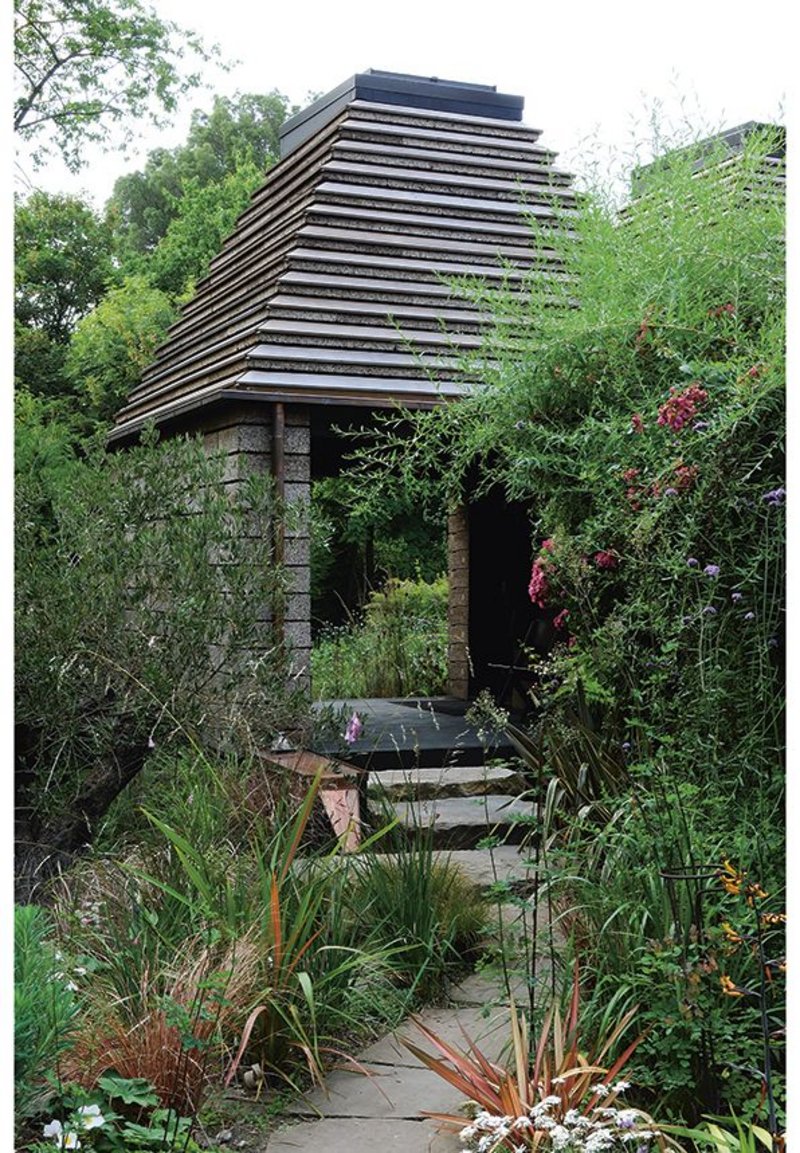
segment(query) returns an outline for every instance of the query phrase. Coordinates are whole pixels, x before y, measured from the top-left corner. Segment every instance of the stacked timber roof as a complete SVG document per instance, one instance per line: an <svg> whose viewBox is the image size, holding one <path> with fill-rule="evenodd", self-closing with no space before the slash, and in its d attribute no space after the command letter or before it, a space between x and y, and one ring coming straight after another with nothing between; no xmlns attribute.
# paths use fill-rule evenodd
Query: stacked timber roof
<svg viewBox="0 0 800 1153"><path fill-rule="evenodd" d="M558 209L575 209L569 176L554 168L555 153L538 145L539 131L521 124L522 99L497 93L491 88L369 72L355 77L285 126L285 154L258 190L118 418L116 439L135 433L148 418L172 424L205 405L238 399L378 406L429 406L466 388L461 356L479 346L488 318L452 284L455 278L475 278L521 290L532 270L548 275L555 257L542 240L533 245L528 216L552 225Z"/></svg>

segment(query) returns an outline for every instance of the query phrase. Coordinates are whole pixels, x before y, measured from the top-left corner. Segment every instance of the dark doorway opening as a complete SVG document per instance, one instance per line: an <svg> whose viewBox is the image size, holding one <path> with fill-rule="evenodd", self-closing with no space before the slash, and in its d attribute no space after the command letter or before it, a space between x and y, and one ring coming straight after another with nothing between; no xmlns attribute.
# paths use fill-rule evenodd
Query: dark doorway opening
<svg viewBox="0 0 800 1153"><path fill-rule="evenodd" d="M470 697L487 688L497 702L517 717L532 706L527 691L533 682L526 650L535 647L545 623L540 612L531 603L528 592L531 564L531 529L527 507L509 502L501 490L493 489L469 507L469 623Z"/></svg>
<svg viewBox="0 0 800 1153"><path fill-rule="evenodd" d="M370 428L373 414L367 409L321 406L311 413L311 556L312 690L316 699L333 699L348 695L369 698L432 697L447 691L447 556L445 516L426 518L402 490L394 490L358 507L354 516L349 506L349 465L358 441L344 433Z"/></svg>

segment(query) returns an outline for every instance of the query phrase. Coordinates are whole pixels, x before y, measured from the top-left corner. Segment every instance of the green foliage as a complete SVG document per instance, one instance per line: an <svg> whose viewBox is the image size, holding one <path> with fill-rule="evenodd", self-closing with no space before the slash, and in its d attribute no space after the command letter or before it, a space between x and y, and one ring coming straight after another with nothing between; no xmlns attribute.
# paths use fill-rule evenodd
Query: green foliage
<svg viewBox="0 0 800 1153"><path fill-rule="evenodd" d="M197 279L204 274L213 257L221 250L224 239L230 234L238 217L247 206L252 193L263 180L263 173L252 160L238 162L236 167L212 183L202 185L195 179L191 184L183 183L176 214L170 222L165 234L152 253L146 265L148 279L156 288L174 297L190 294Z"/></svg>
<svg viewBox="0 0 800 1153"><path fill-rule="evenodd" d="M41 331L57 344L66 343L77 321L100 300L112 275L112 240L109 228L89 206L77 197L37 191L15 203L15 317L22 324Z"/></svg>
<svg viewBox="0 0 800 1153"><path fill-rule="evenodd" d="M15 202L15 384L38 395L57 396L70 391L64 373L66 348L76 323L101 299L113 274L111 232L89 207L78 198L38 192Z"/></svg>
<svg viewBox="0 0 800 1153"><path fill-rule="evenodd" d="M396 697L441 695L444 691L447 674L447 580L441 577L430 583L420 580L389 580L383 590L371 593L361 619L348 627L325 630L312 649L311 664L313 693L316 699L351 697Z"/></svg>
<svg viewBox="0 0 800 1153"><path fill-rule="evenodd" d="M409 499L402 489L382 494L381 501L366 503L356 491L348 475L326 477L313 483L311 496L312 602L315 619L329 623L340 621L343 607L352 610L363 605L371 588L389 579L434 581L447 565L444 523L441 515L426 514Z"/></svg>
<svg viewBox="0 0 800 1153"><path fill-rule="evenodd" d="M110 290L94 310L78 324L69 348L66 361L66 373L76 393L82 397L89 410L98 420L111 419L124 403L131 389L138 383L145 368L152 360L155 349L164 339L167 329L176 316L168 296L138 276L126 279L121 286Z"/></svg>
<svg viewBox="0 0 800 1153"><path fill-rule="evenodd" d="M172 1109L158 1107L158 1098L152 1085L145 1078L100 1077L96 1086L89 1090L78 1084L67 1084L60 1091L52 1109L55 1116L43 1129L52 1143L39 1142L25 1147L33 1153L44 1153L55 1148L89 1148L98 1153L123 1153L127 1150L181 1149L188 1153L196 1153L200 1148L190 1135L192 1118L182 1116Z"/></svg>
<svg viewBox="0 0 800 1153"><path fill-rule="evenodd" d="M417 828L408 844L390 836L388 841L396 850L365 855L356 861L349 906L359 918L363 932L367 928L389 947L400 946L394 960L395 970L417 999L429 1000L440 997L451 981L462 973L486 929L486 911L479 892L449 859L441 860L434 854L431 829Z"/></svg>
<svg viewBox="0 0 800 1153"><path fill-rule="evenodd" d="M87 142L109 144L116 128L121 134L123 145L132 138L141 120L162 124L164 114L175 111L180 96L200 82L199 75L183 72L183 59L188 55L205 64L211 57L197 36L162 18L137 0L104 3L99 0L85 0L79 6L63 0L14 0L15 107L14 128L24 140L34 142L33 161L39 166L56 150L73 171L84 164L82 150Z"/></svg>
<svg viewBox="0 0 800 1153"><path fill-rule="evenodd" d="M174 740L266 741L304 714L301 701L287 689L285 654L272 647L263 609L281 602L284 576L272 561L270 523L275 510L269 477L253 476L242 479L233 502L223 481L223 460L206 456L201 443L176 439L159 446L148 442L112 457L99 453L62 471L24 471L17 474L16 701L19 736L18 816L28 824L20 845L23 852L38 843L69 852L85 842L113 799L140 770L151 749Z"/></svg>
<svg viewBox="0 0 800 1153"><path fill-rule="evenodd" d="M52 940L53 926L47 911L35 906L16 906L14 910L14 987L15 1111L18 1124L40 1112L53 1093L48 1078L55 1075L60 1057L70 1044L79 1007L65 962Z"/></svg>
<svg viewBox="0 0 800 1153"><path fill-rule="evenodd" d="M158 148L149 152L144 169L118 178L107 208L107 214L127 265L135 255L150 253L165 236L170 224L179 213L182 199L187 192L198 192L222 182L240 166L251 166L263 176L279 157L279 128L290 111L286 97L274 91L266 94L244 94L231 98L215 96L211 112L194 111L186 143L172 150Z"/></svg>

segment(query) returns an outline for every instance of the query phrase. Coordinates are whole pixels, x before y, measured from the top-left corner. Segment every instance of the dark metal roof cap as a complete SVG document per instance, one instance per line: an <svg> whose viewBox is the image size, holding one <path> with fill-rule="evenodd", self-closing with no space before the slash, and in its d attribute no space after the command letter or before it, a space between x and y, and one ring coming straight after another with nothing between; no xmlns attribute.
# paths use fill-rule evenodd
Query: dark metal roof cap
<svg viewBox="0 0 800 1153"><path fill-rule="evenodd" d="M345 106L355 100L379 104L393 104L407 107L521 122L524 97L498 93L494 86L370 69L353 76L286 121L280 131L281 158L285 157L332 120Z"/></svg>

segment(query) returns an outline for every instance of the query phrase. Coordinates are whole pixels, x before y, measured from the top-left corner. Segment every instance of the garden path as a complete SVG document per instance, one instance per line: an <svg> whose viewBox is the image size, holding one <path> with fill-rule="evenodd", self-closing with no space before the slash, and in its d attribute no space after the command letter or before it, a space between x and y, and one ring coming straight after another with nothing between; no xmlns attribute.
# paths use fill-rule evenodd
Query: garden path
<svg viewBox="0 0 800 1153"><path fill-rule="evenodd" d="M421 1116L421 1110L458 1113L463 1100L459 1092L422 1065L402 1044L401 1037L420 1041L421 1047L431 1049L417 1033L412 1019L363 1050L356 1058L369 1074L337 1068L326 1078L324 1090L317 1090L290 1106L279 1129L272 1133L261 1153L318 1153L319 1148L331 1153L375 1153L382 1150L400 1150L404 1153L455 1153L463 1147L456 1135L438 1132L434 1122ZM450 1007L425 1010L417 1017L446 1041L465 1048L464 1032L492 1059L499 1058L509 1039L509 1015L500 981L481 974L472 974L450 992ZM495 879L513 881L525 878L524 859L513 845L496 848L491 857L487 850L460 850L449 854L478 885L487 886Z"/></svg>

